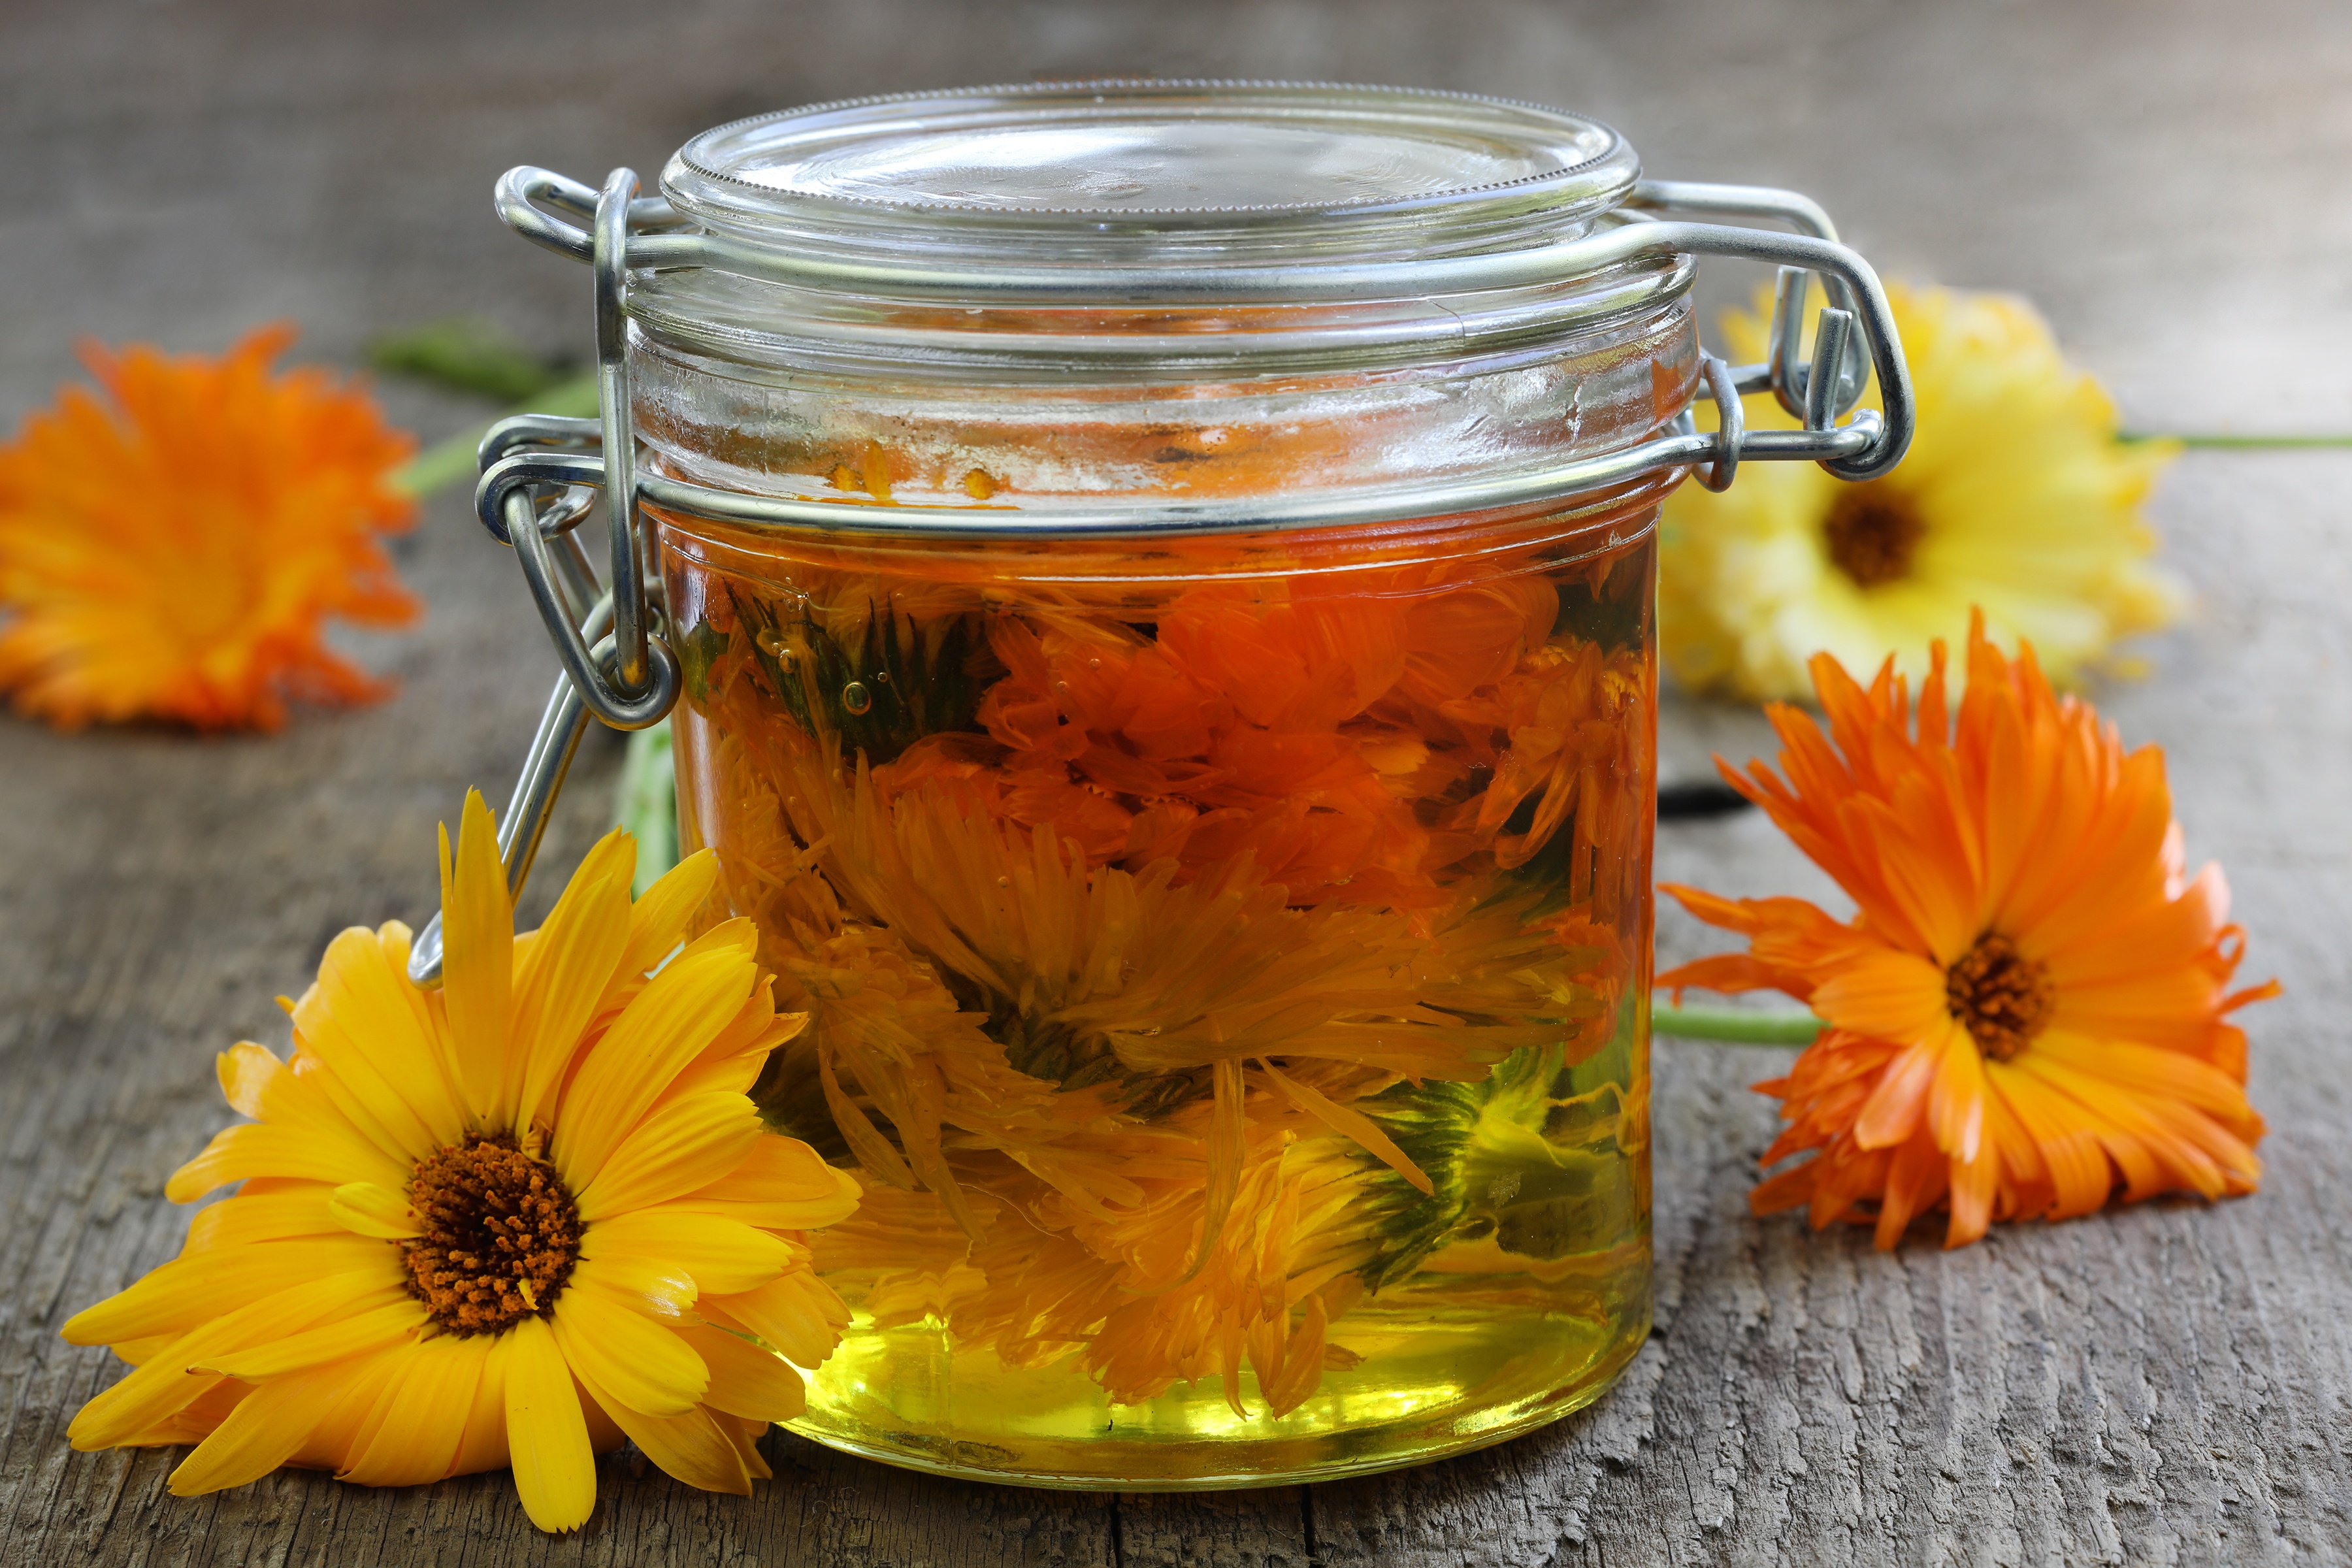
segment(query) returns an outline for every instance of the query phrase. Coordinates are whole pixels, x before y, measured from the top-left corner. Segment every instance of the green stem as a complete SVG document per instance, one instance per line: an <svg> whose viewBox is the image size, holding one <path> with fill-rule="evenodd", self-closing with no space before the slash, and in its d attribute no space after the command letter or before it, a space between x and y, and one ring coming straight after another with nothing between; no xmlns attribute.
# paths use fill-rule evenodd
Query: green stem
<svg viewBox="0 0 2352 1568"><path fill-rule="evenodd" d="M619 824L636 838L638 856L632 894L642 897L654 881L676 865L679 858L677 808L669 720L666 719L650 727L629 734L614 806Z"/></svg>
<svg viewBox="0 0 2352 1568"><path fill-rule="evenodd" d="M1731 1044L1759 1046L1801 1046L1811 1043L1819 1032L1820 1022L1811 1013L1769 1012L1744 1009L1654 1005L1651 1021L1653 1034Z"/></svg>
<svg viewBox="0 0 2352 1568"><path fill-rule="evenodd" d="M2352 434L2275 435L2190 434L2153 432L2123 432L2116 438L2126 445L2169 441L2186 448L2222 450L2273 450L2352 448Z"/></svg>
<svg viewBox="0 0 2352 1568"><path fill-rule="evenodd" d="M459 482L473 479L478 471L477 453L481 438L497 420L491 420L419 453L390 477L390 486L420 500ZM598 413L597 384L593 373L555 384L499 416L502 419L518 414L535 413L583 417Z"/></svg>

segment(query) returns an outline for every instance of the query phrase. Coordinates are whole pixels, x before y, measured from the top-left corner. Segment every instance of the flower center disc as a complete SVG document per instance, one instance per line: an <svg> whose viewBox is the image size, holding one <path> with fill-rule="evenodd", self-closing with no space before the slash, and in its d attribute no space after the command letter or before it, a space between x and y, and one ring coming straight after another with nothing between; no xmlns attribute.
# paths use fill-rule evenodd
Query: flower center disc
<svg viewBox="0 0 2352 1568"><path fill-rule="evenodd" d="M576 1264L582 1230L575 1202L551 1164L521 1151L510 1135L469 1134L463 1144L447 1146L417 1165L409 1193L424 1231L421 1237L402 1246L411 1293L425 1303L431 1319L447 1332L461 1336L502 1332L528 1315L547 1315Z"/></svg>
<svg viewBox="0 0 2352 1568"><path fill-rule="evenodd" d="M1832 506L1825 522L1825 542L1831 562L1859 587L1868 589L1908 577L1914 556L1927 528L1914 507L1874 482L1844 487Z"/></svg>
<svg viewBox="0 0 2352 1568"><path fill-rule="evenodd" d="M1947 996L1950 1015L1962 1023L1985 1057L2001 1062L2015 1057L2047 1025L2056 1003L2044 964L2022 957L2008 939L1990 932L1948 972Z"/></svg>

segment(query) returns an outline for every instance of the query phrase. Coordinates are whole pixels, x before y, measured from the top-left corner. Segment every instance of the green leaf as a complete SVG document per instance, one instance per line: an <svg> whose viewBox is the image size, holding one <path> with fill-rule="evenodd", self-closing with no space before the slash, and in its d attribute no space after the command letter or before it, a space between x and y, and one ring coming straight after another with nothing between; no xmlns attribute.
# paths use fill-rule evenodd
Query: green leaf
<svg viewBox="0 0 2352 1568"><path fill-rule="evenodd" d="M453 317L431 322L411 331L378 338L368 350L371 362L380 371L478 395L506 405L528 400L564 379L568 367L533 354L509 335L493 326L469 318Z"/></svg>

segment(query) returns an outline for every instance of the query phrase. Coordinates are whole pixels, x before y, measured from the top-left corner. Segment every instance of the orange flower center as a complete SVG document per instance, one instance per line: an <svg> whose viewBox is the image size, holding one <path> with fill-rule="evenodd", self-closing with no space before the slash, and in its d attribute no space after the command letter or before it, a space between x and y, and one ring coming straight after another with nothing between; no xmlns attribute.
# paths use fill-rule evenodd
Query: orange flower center
<svg viewBox="0 0 2352 1568"><path fill-rule="evenodd" d="M2007 938L1988 932L1948 972L1947 1000L1951 1016L1961 1022L1986 1058L2005 1062L2018 1054L2046 1026L2055 1007L2055 992L2043 963L2022 957Z"/></svg>
<svg viewBox="0 0 2352 1568"><path fill-rule="evenodd" d="M1825 542L1831 562L1859 587L1868 589L1908 577L1917 547L1926 533L1926 524L1907 500L1876 482L1843 487L1832 505L1825 523Z"/></svg>
<svg viewBox="0 0 2352 1568"><path fill-rule="evenodd" d="M421 1237L401 1244L412 1294L425 1303L431 1319L446 1331L463 1337L506 1331L529 1314L547 1315L578 1260L582 1227L573 1198L550 1163L523 1152L510 1135L486 1136L476 1133L419 1163L410 1186L410 1198L424 1230Z"/></svg>

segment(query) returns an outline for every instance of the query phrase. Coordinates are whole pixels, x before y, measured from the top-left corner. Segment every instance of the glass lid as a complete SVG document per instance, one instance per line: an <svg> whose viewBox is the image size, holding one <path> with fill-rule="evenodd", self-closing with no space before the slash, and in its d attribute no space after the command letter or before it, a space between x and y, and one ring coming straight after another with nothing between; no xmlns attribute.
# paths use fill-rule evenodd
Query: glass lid
<svg viewBox="0 0 2352 1568"><path fill-rule="evenodd" d="M1025 259L1249 262L1300 252L1359 259L1433 256L1558 242L1622 199L1639 174L1633 150L1609 126L1556 110L1476 96L1399 89L1288 83L1119 81L991 88L848 100L741 121L696 136L667 164L661 184L671 204L692 220L740 238L834 253Z"/></svg>

